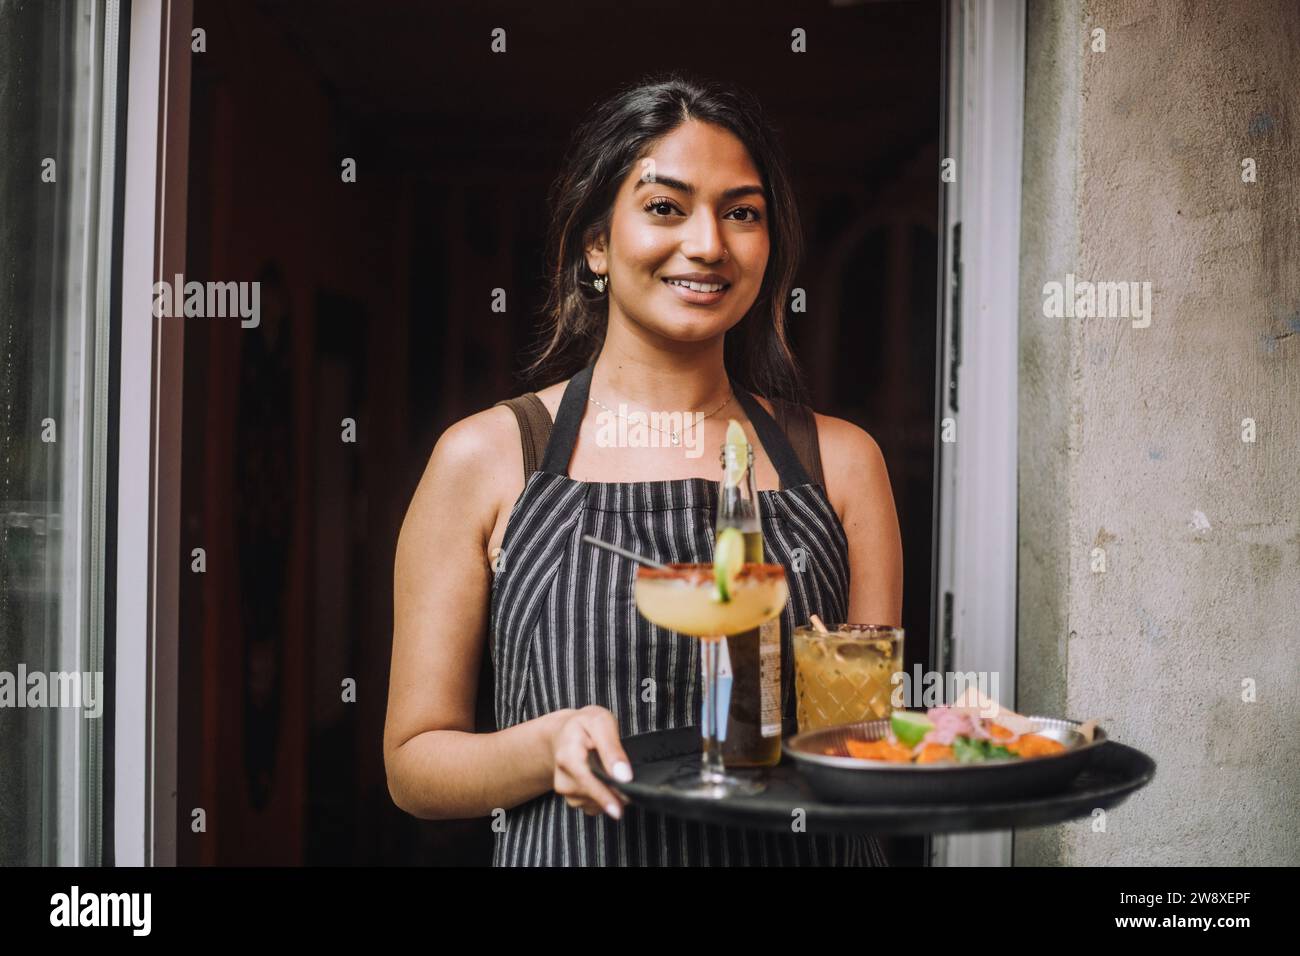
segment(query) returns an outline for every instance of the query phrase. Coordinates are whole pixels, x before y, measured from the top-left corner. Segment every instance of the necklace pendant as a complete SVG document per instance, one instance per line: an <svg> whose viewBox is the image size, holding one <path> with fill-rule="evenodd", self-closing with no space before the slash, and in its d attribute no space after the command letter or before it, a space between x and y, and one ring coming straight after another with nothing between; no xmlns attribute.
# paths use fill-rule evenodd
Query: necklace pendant
<svg viewBox="0 0 1300 956"><path fill-rule="evenodd" d="M680 446L680 437L678 432L674 431L670 434L671 444L675 446Z"/></svg>

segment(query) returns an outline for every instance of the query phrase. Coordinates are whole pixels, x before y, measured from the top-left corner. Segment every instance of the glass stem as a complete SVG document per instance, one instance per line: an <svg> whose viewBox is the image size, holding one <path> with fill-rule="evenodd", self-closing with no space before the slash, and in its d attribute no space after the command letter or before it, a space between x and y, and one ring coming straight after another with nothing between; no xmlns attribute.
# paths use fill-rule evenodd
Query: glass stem
<svg viewBox="0 0 1300 956"><path fill-rule="evenodd" d="M703 741L701 771L701 777L710 782L722 779L725 771L719 738L720 732L717 703L718 699L718 674L720 658L720 643L725 637L703 639L702 655L704 704Z"/></svg>

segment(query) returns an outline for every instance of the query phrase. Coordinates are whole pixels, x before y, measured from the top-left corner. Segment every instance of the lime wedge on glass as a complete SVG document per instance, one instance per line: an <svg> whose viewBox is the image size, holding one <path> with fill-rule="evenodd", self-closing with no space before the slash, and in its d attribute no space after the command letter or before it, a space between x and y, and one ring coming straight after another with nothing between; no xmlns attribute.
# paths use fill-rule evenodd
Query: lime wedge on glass
<svg viewBox="0 0 1300 956"><path fill-rule="evenodd" d="M934 725L924 714L905 711L896 711L891 715L890 722L891 730L901 743L914 748Z"/></svg>
<svg viewBox="0 0 1300 956"><path fill-rule="evenodd" d="M716 540L714 560L714 570L715 588L713 597L716 602L726 602L730 600L732 587L744 563L744 536L738 528L730 527L719 532Z"/></svg>
<svg viewBox="0 0 1300 956"><path fill-rule="evenodd" d="M737 487L743 479L748 466L749 443L743 428L737 420L729 419L725 440L725 462L724 483L725 487Z"/></svg>

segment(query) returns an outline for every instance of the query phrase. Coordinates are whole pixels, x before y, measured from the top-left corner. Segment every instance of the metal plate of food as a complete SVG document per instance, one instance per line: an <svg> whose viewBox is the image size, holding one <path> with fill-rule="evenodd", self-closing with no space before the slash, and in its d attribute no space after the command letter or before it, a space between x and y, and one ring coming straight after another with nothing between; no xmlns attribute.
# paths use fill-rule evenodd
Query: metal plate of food
<svg viewBox="0 0 1300 956"><path fill-rule="evenodd" d="M1108 739L1100 727L1094 728L1091 741L1081 733L1078 721L1030 715L1029 719L1038 725L1035 734L1061 745L1045 755L963 762L898 762L854 756L851 749L863 753L865 744L887 741L890 731L890 720L880 719L814 730L792 736L782 746L819 797L833 803L905 802L946 803L1040 796L1064 789L1084 769Z"/></svg>
<svg viewBox="0 0 1300 956"><path fill-rule="evenodd" d="M701 744L700 730L693 725L623 737L622 743L635 771L632 783L617 782L604 770L594 749L588 757L595 777L631 799L641 810L702 822L788 833L795 810L805 816L808 833L932 834L937 833L963 833L1048 826L1091 816L1100 808L1111 812L1154 779L1156 764L1148 755L1114 741L1096 750L1087 769L1058 791L1034 796L1016 794L1003 799L972 800L957 792L945 803L903 799L893 802L833 802L819 796L788 751L777 766L768 768L737 768L732 773L765 781L765 789L755 796L710 800L681 795L662 785L685 769L699 768Z"/></svg>

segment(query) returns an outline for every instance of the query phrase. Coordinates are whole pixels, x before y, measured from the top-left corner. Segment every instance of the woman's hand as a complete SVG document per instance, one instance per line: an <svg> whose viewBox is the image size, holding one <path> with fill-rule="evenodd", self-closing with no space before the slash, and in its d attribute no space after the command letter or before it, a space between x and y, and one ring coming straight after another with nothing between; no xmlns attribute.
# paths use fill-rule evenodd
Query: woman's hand
<svg viewBox="0 0 1300 956"><path fill-rule="evenodd" d="M588 761L588 752L595 750L604 766L615 779L625 782L632 780L631 764L621 745L618 724L612 712L602 707L593 705L569 712L552 737L552 750L554 770L554 789L570 807L578 808L589 816L605 812L615 819L620 819L626 799L606 786L592 773Z"/></svg>

